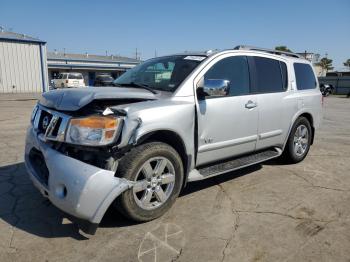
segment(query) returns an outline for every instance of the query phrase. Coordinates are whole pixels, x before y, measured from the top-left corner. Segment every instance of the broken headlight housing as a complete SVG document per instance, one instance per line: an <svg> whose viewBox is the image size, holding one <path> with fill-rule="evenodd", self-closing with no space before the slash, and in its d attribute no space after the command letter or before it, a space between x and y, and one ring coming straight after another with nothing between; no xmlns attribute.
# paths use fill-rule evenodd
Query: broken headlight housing
<svg viewBox="0 0 350 262"><path fill-rule="evenodd" d="M66 142L69 143L81 145L97 146L101 146L109 144L115 141L120 129L122 119L110 116L88 116L90 117L76 118L72 118L69 123L66 135Z"/></svg>

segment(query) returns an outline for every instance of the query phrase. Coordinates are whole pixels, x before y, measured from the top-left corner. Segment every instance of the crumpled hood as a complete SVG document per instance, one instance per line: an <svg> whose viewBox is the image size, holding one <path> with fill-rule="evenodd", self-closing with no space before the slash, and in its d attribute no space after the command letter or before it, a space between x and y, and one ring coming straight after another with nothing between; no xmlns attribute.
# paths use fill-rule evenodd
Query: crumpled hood
<svg viewBox="0 0 350 262"><path fill-rule="evenodd" d="M124 99L147 100L156 100L159 96L158 94L154 94L146 90L136 88L104 87L87 87L85 88L75 88L55 90L47 92L43 94L40 100L40 104L46 107L58 110L67 111L74 111L78 110L91 102L95 100L114 100L112 99L120 100Z"/></svg>

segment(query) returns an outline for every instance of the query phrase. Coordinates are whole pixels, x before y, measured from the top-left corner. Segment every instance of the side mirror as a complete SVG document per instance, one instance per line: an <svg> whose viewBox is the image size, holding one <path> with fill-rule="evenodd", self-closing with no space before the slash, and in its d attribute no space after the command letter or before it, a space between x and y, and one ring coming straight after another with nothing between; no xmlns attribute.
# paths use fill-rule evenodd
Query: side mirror
<svg viewBox="0 0 350 262"><path fill-rule="evenodd" d="M199 99L203 99L210 96L217 97L227 96L229 92L229 86L230 82L229 80L219 79L207 79L205 80L201 79L197 86L197 95Z"/></svg>

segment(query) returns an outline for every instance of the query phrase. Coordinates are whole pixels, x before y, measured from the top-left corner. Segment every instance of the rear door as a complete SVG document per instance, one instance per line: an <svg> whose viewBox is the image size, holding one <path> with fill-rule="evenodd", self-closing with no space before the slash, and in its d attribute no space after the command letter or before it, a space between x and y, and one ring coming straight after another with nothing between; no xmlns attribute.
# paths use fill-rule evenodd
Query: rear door
<svg viewBox="0 0 350 262"><path fill-rule="evenodd" d="M68 86L71 87L79 87L79 74L73 73L69 73L68 76Z"/></svg>
<svg viewBox="0 0 350 262"><path fill-rule="evenodd" d="M198 77L201 79L219 79L231 81L229 85L230 90L228 96L214 97L207 97L202 100L198 100L197 108L198 126L198 144L197 165L201 165L227 158L254 151L257 138L258 110L256 106L256 95L250 95L250 80L247 56L240 56L224 55L210 62Z"/></svg>
<svg viewBox="0 0 350 262"><path fill-rule="evenodd" d="M273 146L282 147L289 129L290 123L296 109L296 100L289 88L288 67L287 61L261 56L253 56L249 58L250 68L252 72L252 92L258 95L257 101L259 109L258 134L258 138L256 146L256 150L259 150Z"/></svg>

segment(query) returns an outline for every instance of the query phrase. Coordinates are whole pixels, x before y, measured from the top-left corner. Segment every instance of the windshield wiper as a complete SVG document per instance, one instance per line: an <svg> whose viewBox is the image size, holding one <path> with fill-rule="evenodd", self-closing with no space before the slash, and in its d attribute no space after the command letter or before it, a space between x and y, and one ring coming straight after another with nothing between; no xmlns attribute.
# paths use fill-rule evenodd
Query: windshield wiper
<svg viewBox="0 0 350 262"><path fill-rule="evenodd" d="M113 84L117 86L128 87L132 87L145 89L153 93L153 94L157 94L158 93L147 85L145 84L141 84L133 82L129 82L131 83L124 83L118 84L120 83L115 83Z"/></svg>

